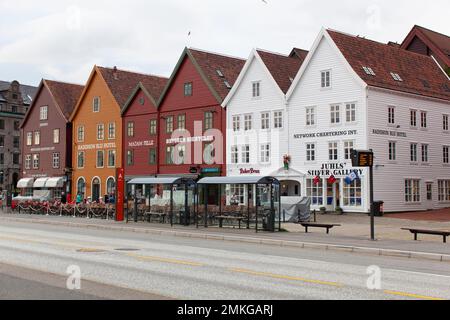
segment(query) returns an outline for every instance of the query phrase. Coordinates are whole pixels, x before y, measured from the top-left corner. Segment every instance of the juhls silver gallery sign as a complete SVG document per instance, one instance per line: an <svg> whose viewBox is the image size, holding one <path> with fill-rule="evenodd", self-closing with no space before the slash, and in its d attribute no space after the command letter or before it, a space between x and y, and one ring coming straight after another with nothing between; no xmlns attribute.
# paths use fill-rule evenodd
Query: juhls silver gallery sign
<svg viewBox="0 0 450 320"><path fill-rule="evenodd" d="M327 137L351 136L357 135L357 130L344 130L340 131L322 132L312 133L300 134L296 134L294 135L294 139L318 138Z"/></svg>

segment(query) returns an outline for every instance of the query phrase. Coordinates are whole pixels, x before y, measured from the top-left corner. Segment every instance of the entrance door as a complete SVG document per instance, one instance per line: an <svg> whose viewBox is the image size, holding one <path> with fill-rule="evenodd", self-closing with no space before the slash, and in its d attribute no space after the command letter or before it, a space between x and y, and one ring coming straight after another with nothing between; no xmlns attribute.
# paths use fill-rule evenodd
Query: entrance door
<svg viewBox="0 0 450 320"><path fill-rule="evenodd" d="M336 210L336 208L341 206L340 193L340 180L338 179L334 185L334 210Z"/></svg>
<svg viewBox="0 0 450 320"><path fill-rule="evenodd" d="M92 188L92 201L98 201L100 197L100 183L99 179L95 178L93 181Z"/></svg>
<svg viewBox="0 0 450 320"><path fill-rule="evenodd" d="M426 185L426 206L427 210L432 210L433 208L433 183L431 182L427 182Z"/></svg>

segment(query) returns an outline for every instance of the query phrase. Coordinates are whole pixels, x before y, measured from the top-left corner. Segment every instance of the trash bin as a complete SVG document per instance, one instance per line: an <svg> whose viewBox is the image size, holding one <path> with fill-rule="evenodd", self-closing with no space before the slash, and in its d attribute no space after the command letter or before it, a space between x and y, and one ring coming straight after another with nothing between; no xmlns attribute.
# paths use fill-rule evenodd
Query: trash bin
<svg viewBox="0 0 450 320"><path fill-rule="evenodd" d="M384 202L382 201L374 201L373 205L374 207L374 216L380 217L383 216L384 212L383 208Z"/></svg>

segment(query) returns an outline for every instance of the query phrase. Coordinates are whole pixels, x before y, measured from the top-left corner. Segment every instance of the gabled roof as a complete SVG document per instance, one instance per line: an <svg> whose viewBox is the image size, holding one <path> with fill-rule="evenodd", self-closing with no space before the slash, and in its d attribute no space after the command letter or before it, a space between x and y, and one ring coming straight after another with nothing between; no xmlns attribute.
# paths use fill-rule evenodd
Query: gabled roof
<svg viewBox="0 0 450 320"><path fill-rule="evenodd" d="M168 81L168 78L158 77L148 78L138 83L138 84L133 91L129 97L127 101L123 107L121 113L124 114L130 105L139 90L142 90L146 96L150 99L152 103L156 108L158 107L157 103Z"/></svg>
<svg viewBox="0 0 450 320"><path fill-rule="evenodd" d="M438 65L433 58L415 53L399 48L360 37L347 34L332 30L327 30L327 32L344 57L357 75L366 83L370 86L377 87L436 98L450 100L450 83L449 79ZM363 67L369 67L374 71L375 76L366 73ZM403 81L396 81L390 73L395 73L399 75Z"/></svg>
<svg viewBox="0 0 450 320"><path fill-rule="evenodd" d="M258 54L281 90L286 94L289 89L308 52L303 50L294 48L290 56L273 53L259 49L256 50Z"/></svg>
<svg viewBox="0 0 450 320"><path fill-rule="evenodd" d="M189 58L217 100L220 105L225 98L230 90L225 83L226 80L231 87L232 87L245 63L244 59L209 52L190 48L185 48L167 84L158 102L158 106L160 105L168 91L178 72L185 58ZM218 69L223 75L223 77L219 76Z"/></svg>
<svg viewBox="0 0 450 320"><path fill-rule="evenodd" d="M76 115L78 111L82 101L93 78L96 73L104 80L114 99L115 99L121 110L127 101L130 95L136 87L139 82L148 81L152 81L156 78L162 78L157 76L139 73L117 69L116 67L112 68L108 68L95 65L74 110L69 120L72 121Z"/></svg>
<svg viewBox="0 0 450 320"><path fill-rule="evenodd" d="M36 87L28 85L19 84L20 89L22 97L23 100L25 105L31 105L32 102L38 90L38 87ZM5 81L0 81L0 91L5 91L9 89L11 85L11 82ZM1 94L0 92L0 97L2 97Z"/></svg>
<svg viewBox="0 0 450 320"><path fill-rule="evenodd" d="M27 121L31 113L35 106L36 99L44 87L48 90L56 106L63 117L64 117L67 123L83 90L83 86L81 85L61 82L52 80L42 79L42 80L37 90L35 98L31 106L27 112L23 121L20 127L23 127Z"/></svg>
<svg viewBox="0 0 450 320"><path fill-rule="evenodd" d="M403 42L401 46L402 49L407 49L416 36L429 47L438 58L443 61L446 65L450 67L450 37L448 36L431 30L417 25L415 25L410 32Z"/></svg>

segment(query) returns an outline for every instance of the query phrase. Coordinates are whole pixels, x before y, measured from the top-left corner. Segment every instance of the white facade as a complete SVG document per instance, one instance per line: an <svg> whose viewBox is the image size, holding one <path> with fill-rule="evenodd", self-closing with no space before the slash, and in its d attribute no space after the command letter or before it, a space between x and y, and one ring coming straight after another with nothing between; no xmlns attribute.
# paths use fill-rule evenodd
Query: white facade
<svg viewBox="0 0 450 320"><path fill-rule="evenodd" d="M369 143L376 156L376 165L374 173L374 188L376 197L385 201L385 208L390 211L409 211L435 209L450 207L450 163L444 163L443 148L450 145L450 130L444 130L444 116L450 115L450 103L446 101L378 89L370 89L368 96L369 120ZM410 197L406 197L405 180L417 180L419 189ZM395 159L389 160L389 142L396 142L396 152ZM388 123L388 107L394 107L395 111L394 123ZM422 129L422 112L426 112L426 127ZM415 111L416 121L411 121L411 111ZM414 155L414 148L410 145L416 145L416 158ZM424 152L422 157L422 146L426 146ZM444 189L438 187L444 185ZM411 157L411 148L413 152Z"/></svg>
<svg viewBox="0 0 450 320"><path fill-rule="evenodd" d="M375 157L374 178L374 201L384 201L384 212L416 211L450 207L450 129L450 102L411 94L369 87L351 67L326 30L322 30L305 60L286 95L280 90L256 52L252 53L238 80L224 103L227 108L227 174L233 176L245 174L272 175L280 180L287 196L311 196L313 209L324 207L331 211L340 206L345 212L370 212L368 169L352 167L349 155L352 149L364 150L373 149ZM241 149L238 147L238 163L233 163L232 147L243 145L249 145L249 163L242 163ZM260 145L266 143L271 145L270 163L261 163ZM273 114L274 110L283 110L283 129L273 129ZM261 113L271 111L271 130L261 131ZM245 114L252 115L254 131L245 131ZM260 97L254 99L252 84L256 81L260 82ZM233 117L241 115L240 130L233 131ZM349 184L344 180L355 170L360 178ZM292 158L288 170L283 169L283 157L286 153ZM389 107L394 110L394 119L389 124ZM445 128L445 118L448 114L449 124ZM420 127L425 116L426 128ZM416 121L410 119L415 109ZM392 158L392 150L395 146L395 158ZM333 183L329 183L332 176L337 180Z"/></svg>
<svg viewBox="0 0 450 320"><path fill-rule="evenodd" d="M288 153L289 134L285 95L272 76L256 50L253 50L232 90L222 105L227 108L227 176L253 175L268 176L274 176L282 182L282 192L293 196L301 194L300 184L303 179L303 175L295 170L284 170L283 156ZM245 194L242 198L247 204L247 193L245 189ZM247 162L246 151L250 155ZM248 129L251 122L251 130Z"/></svg>
<svg viewBox="0 0 450 320"><path fill-rule="evenodd" d="M352 168L350 159L346 155L344 148L351 142L354 149L368 149L367 134L367 113L365 84L354 73L326 33L322 32L316 41L313 49L308 56L288 94L290 143L290 148L289 152L292 158L291 167L305 174L302 184L302 195L312 197L313 210L325 207L329 210L334 210L339 206L347 212L365 212L369 210L367 181L368 175L365 169L358 171L361 179L361 187L348 186L344 181L351 171L359 168ZM322 72L330 72L330 80L329 87L322 88ZM347 118L346 109L347 105L355 105L354 117ZM314 112L313 123L306 123L312 119L306 115L312 108ZM330 186L327 181L332 175L338 180ZM312 181L316 176L320 177L321 182L316 184ZM311 145L314 145L314 157L311 157ZM332 156L330 160L330 142L332 146ZM337 156L334 150L337 147Z"/></svg>

